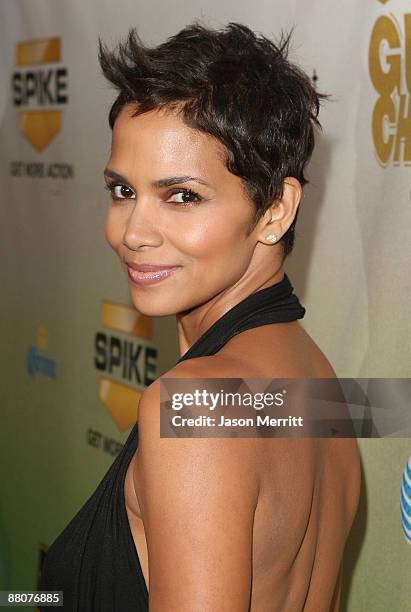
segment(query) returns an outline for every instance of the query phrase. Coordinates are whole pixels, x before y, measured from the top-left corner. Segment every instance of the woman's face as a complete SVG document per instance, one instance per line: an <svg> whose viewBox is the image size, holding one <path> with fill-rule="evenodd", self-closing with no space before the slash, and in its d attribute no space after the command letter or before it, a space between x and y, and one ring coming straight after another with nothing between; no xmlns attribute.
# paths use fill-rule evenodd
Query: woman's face
<svg viewBox="0 0 411 612"><path fill-rule="evenodd" d="M240 179L228 171L224 163L222 146L215 138L188 127L176 114L156 110L134 117L130 117L130 106L125 106L114 124L111 154L105 173L106 181L111 190L106 221L106 239L119 256L129 285L132 301L137 310L150 316L163 316L182 312L204 303L231 287L245 275L250 264L256 243L254 232L246 236L255 210L247 197ZM177 267L173 272L159 281L149 284L135 283L129 275L127 263Z"/></svg>

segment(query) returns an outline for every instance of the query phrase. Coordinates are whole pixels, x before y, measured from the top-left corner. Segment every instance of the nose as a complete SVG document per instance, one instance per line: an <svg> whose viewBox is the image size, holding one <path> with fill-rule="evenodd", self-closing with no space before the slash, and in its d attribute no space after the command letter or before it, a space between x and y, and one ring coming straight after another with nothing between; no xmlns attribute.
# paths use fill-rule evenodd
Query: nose
<svg viewBox="0 0 411 612"><path fill-rule="evenodd" d="M156 217L156 205L153 199L140 197L133 207L126 224L123 239L123 243L129 250L137 250L145 246L149 246L153 247L158 246L162 243L162 236L159 227L158 219Z"/></svg>

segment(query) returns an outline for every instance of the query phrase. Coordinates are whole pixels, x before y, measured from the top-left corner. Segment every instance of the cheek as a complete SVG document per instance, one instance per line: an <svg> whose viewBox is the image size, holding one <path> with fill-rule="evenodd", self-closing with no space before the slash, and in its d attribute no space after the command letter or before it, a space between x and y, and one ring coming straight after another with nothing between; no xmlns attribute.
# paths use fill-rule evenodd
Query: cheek
<svg viewBox="0 0 411 612"><path fill-rule="evenodd" d="M105 237L108 243L113 249L117 249L121 243L124 230L123 223L120 215L112 208L108 208L106 216L105 225Z"/></svg>
<svg viewBox="0 0 411 612"><path fill-rule="evenodd" d="M241 266L241 261L248 257L246 245L246 230L250 221L232 216L214 215L211 219L209 215L203 220L188 220L177 228L175 235L179 245L179 250L183 252L195 262L212 262L221 267L222 262L237 261Z"/></svg>

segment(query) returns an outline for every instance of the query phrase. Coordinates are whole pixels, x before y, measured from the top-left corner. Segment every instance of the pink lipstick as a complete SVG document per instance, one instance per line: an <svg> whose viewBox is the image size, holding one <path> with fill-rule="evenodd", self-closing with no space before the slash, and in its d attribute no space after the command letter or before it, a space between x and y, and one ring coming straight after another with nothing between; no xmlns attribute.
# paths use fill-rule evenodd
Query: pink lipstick
<svg viewBox="0 0 411 612"><path fill-rule="evenodd" d="M131 262L125 262L127 267L128 278L135 284L142 286L157 283L169 277L182 266L155 265L153 264L138 264Z"/></svg>

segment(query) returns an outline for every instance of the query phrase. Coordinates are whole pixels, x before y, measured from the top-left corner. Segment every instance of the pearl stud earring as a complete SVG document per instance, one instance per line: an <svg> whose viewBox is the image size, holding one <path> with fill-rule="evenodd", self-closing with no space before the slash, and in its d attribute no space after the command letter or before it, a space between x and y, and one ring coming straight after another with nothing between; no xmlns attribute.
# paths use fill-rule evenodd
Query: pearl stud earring
<svg viewBox="0 0 411 612"><path fill-rule="evenodd" d="M272 233L266 236L266 240L267 240L273 243L277 241L277 238L275 234Z"/></svg>

